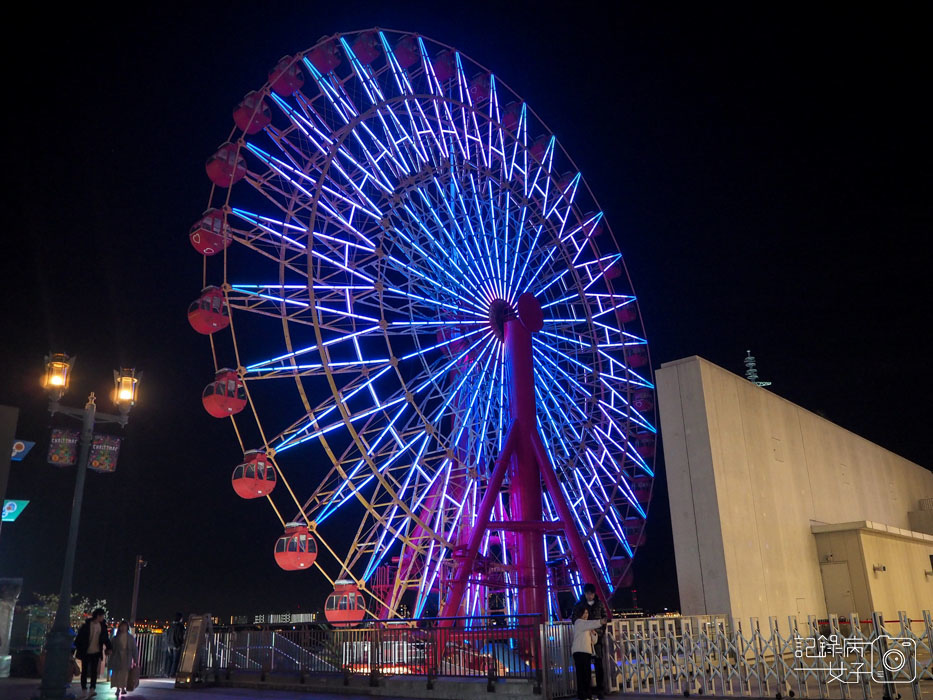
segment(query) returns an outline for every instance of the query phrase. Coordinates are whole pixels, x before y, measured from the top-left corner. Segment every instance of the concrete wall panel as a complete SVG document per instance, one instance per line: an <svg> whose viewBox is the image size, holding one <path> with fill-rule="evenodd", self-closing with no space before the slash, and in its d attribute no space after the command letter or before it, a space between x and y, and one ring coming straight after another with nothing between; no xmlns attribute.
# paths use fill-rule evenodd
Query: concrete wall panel
<svg viewBox="0 0 933 700"><path fill-rule="evenodd" d="M663 365L656 374L663 443L670 495L682 612L686 614L728 613L738 618L796 615L802 613L825 614L818 544L809 527L813 524L872 520L907 529L909 510L915 510L918 498L933 497L933 473L900 457L784 399L702 359L694 357ZM872 588L863 567L859 538L839 540L851 567L853 595L861 604L870 598Z"/></svg>

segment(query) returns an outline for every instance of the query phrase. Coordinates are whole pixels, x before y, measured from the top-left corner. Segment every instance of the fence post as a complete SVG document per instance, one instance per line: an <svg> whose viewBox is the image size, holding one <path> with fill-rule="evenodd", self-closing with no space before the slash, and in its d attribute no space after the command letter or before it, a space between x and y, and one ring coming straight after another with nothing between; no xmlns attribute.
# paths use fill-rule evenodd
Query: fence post
<svg viewBox="0 0 933 700"><path fill-rule="evenodd" d="M885 654L888 649L884 625L883 614L874 610L872 613L872 622L874 639L871 641L876 647L882 662L880 663L883 687L883 700L897 700L900 696L892 686L890 673L883 661ZM875 669L873 664L872 675L875 675Z"/></svg>
<svg viewBox="0 0 933 700"><path fill-rule="evenodd" d="M370 672L369 687L378 687L379 683L379 673L382 648L380 630L374 627L370 631Z"/></svg>

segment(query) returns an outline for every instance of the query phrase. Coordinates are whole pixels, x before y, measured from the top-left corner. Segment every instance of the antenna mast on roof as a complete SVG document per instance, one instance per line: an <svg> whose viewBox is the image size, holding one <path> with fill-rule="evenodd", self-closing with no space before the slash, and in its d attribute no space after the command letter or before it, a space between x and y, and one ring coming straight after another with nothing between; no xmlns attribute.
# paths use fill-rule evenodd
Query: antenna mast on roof
<svg viewBox="0 0 933 700"><path fill-rule="evenodd" d="M745 374L746 379L760 387L765 387L769 386L773 383L771 381L759 381L755 357L751 355L751 351L747 349L747 357L743 360L746 367Z"/></svg>

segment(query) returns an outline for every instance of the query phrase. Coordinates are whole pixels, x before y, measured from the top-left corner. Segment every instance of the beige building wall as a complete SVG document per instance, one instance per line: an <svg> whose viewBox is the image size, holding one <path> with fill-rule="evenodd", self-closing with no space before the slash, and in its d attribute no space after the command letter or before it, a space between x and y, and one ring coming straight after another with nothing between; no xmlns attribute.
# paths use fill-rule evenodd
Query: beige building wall
<svg viewBox="0 0 933 700"><path fill-rule="evenodd" d="M908 512L918 509L918 499L933 497L933 473L699 357L663 364L656 376L682 611L686 614L728 613L739 618L817 614L827 614L819 556L811 525L870 521L905 529L909 528ZM927 607L933 607L933 585Z"/></svg>

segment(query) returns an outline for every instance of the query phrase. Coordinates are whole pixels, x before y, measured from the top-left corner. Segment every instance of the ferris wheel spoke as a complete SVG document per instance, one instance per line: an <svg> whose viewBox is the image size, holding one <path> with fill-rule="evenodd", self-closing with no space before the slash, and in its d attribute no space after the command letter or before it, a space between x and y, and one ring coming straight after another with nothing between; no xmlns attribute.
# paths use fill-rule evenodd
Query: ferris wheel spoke
<svg viewBox="0 0 933 700"><path fill-rule="evenodd" d="M595 471L601 471L605 474L607 482L613 484L614 489L622 493L622 499L616 502L633 508L644 519L645 513L634 494L630 484L626 481L623 470L618 466L616 458L606 448L604 444L600 442L603 454L598 457L590 448L586 448L587 457ZM614 473L606 468L606 460L616 468Z"/></svg>
<svg viewBox="0 0 933 700"><path fill-rule="evenodd" d="M563 451L565 459L569 460L573 459L573 451L568 444L561 433L557 423L554 422L554 418L544 402L540 391L535 390L538 397L540 405L545 414L545 419L538 415L537 422L539 432L547 435L551 438L555 438L559 441Z"/></svg>
<svg viewBox="0 0 933 700"><path fill-rule="evenodd" d="M369 447L365 456L357 460L347 472L345 476L341 476L340 471L336 466L332 469L331 476L341 482L330 490L324 489L319 489L311 499L317 498L317 503L314 509L318 522L323 522L346 502L355 493L371 482L375 481L375 476L367 468L366 457L375 457L382 442L387 436L392 436L402 450L407 449L395 427L395 423L411 407L403 403L375 439L369 441ZM342 459L341 464L346 460Z"/></svg>
<svg viewBox="0 0 933 700"><path fill-rule="evenodd" d="M457 83L461 105L460 110L461 123L463 128L464 141L467 146L467 151L469 155L469 145L471 141L475 144L474 150L478 155L477 164L485 168L489 167L488 155L483 148L483 140L477 117L477 113L474 106L469 83L464 72L462 59L460 52L454 52L455 59ZM468 155L468 160L472 159Z"/></svg>
<svg viewBox="0 0 933 700"><path fill-rule="evenodd" d="M396 257L388 254L386 258L396 265L396 269L400 271L405 270L416 276L418 280L422 281L428 284L430 288L444 291L452 297L458 299L468 306L472 307L481 314L485 311L481 305L477 302L469 299L453 289L443 284L434 277L426 274L417 268L411 265L407 265Z"/></svg>
<svg viewBox="0 0 933 700"><path fill-rule="evenodd" d="M397 59L394 51L384 32L380 30L378 33L379 38L395 81L400 95L412 95L414 90L406 72L400 65Z"/></svg>
<svg viewBox="0 0 933 700"><path fill-rule="evenodd" d="M593 396L593 392L586 388L583 384L570 374L552 357L543 353L538 353L537 356L539 357L570 382L572 386L581 393L585 400L591 400ZM554 354L569 361L584 372L591 373L588 367L560 351L550 347L548 344L541 342L537 346L552 350ZM555 385L563 391L563 386L558 382L555 381ZM545 369L542 364L541 369Z"/></svg>
<svg viewBox="0 0 933 700"><path fill-rule="evenodd" d="M307 57L302 57L302 63L311 75L319 89L320 93L327 99L332 109L341 119L344 125L349 124L352 119L358 115L358 111L352 101L346 97L332 84L330 79L321 73Z"/></svg>
<svg viewBox="0 0 933 700"><path fill-rule="evenodd" d="M273 237L269 241L278 246L284 245L298 252L305 251L307 246L298 239L301 238L307 239L307 229L299 226L237 208L232 208L231 213L238 218L251 225L257 227L260 231ZM252 239L259 238L261 236L248 236Z"/></svg>
<svg viewBox="0 0 933 700"><path fill-rule="evenodd" d="M487 137L487 144L486 148L490 158L495 154L499 156L500 166L504 169L506 159L505 146L505 134L502 128L496 76L490 73L490 94L488 108Z"/></svg>
<svg viewBox="0 0 933 700"><path fill-rule="evenodd" d="M418 229L422 231L429 239L435 248L441 252L456 268L462 277L470 276L475 284L475 289L479 289L483 286L475 274L472 268L463 256L446 226L437 213L432 202L423 189L419 189L418 193L422 204L427 207L433 221L447 240L449 246L442 245L438 239L434 236L423 218L413 208L406 204L402 208L416 224ZM438 181L436 177L431 180L446 203L446 199ZM458 228L458 232L462 239L462 231L460 231L455 217L451 216L450 222ZM455 261L455 257L459 258L466 269L466 273ZM425 252L418 250L427 257L431 257ZM405 235L400 231L400 235Z"/></svg>
<svg viewBox="0 0 933 700"><path fill-rule="evenodd" d="M410 499L414 504L411 510L417 510L434 485L437 479L446 470L449 481L451 463L445 458L440 468L425 488L421 489L421 495ZM363 578L368 577L384 555L389 551L390 545L381 550L384 540L384 535L377 544L375 553ZM412 477L417 472L412 469L406 469L407 475L402 486L398 491L398 498L404 498ZM413 464L421 463L425 448L430 444L427 433L420 449ZM435 515L436 519L435 530L443 531L442 522L442 510L438 510ZM435 422L440 418L450 401L438 408L431 419ZM447 490L448 484L445 480L440 500L442 504L451 498ZM466 373L455 389L451 392L451 396L455 396L468 378ZM388 522L392 522L398 513L398 507L396 503L388 515ZM458 513L462 512L463 502L453 499L453 504ZM406 515L399 526L393 529L404 530L409 519ZM475 402L474 400L468 410L467 419ZM490 346L491 338L484 351ZM485 364L488 369L489 358ZM480 365L478 359L474 366ZM456 518L452 522L459 522ZM454 443L459 439L459 434Z"/></svg>
<svg viewBox="0 0 933 700"><path fill-rule="evenodd" d="M489 283L490 273L478 248L474 249L476 238L472 228L472 214L465 204L452 162L448 172L450 193L446 192L436 173L432 179L433 187L431 191L444 206L450 226L456 229L459 243L454 240L448 227L443 221L424 190L417 191L421 201L428 209L432 218L448 240L451 249L460 256L479 290L483 289L488 298L492 290ZM461 247L466 249L469 261L464 258ZM461 219L468 225L469 233L460 223ZM460 204L460 214L454 211L455 204ZM478 278L475 270L482 270Z"/></svg>
<svg viewBox="0 0 933 700"><path fill-rule="evenodd" d="M308 188L317 187L329 196L320 196L319 206L324 206L326 210L336 213L344 204L369 216L377 223L383 216L383 212L367 197L359 190L359 196L354 198L342 193L338 188L326 181L320 182L311 177L300 169L273 156L251 142L247 142L245 147L270 168L308 197L309 201L316 198ZM368 243L372 246L372 242L361 236ZM359 189L354 187L354 193Z"/></svg>
<svg viewBox="0 0 933 700"><path fill-rule="evenodd" d="M469 262L464 258L459 245L454 240L451 233L441 220L437 212L430 204L424 191L419 192L422 201L428 206L433 218L447 239L452 249L460 256L476 285L476 289L482 289L489 299L492 295L492 289L488 280L488 273L481 255L478 261L472 244L474 237L468 237L459 222L459 217L453 210L452 201L453 197L448 196L436 175L433 179L434 191L439 197L444 206L449 222L456 230L458 237L470 258ZM452 189L457 188L456 201L463 207L463 211L466 222L469 226L469 215L465 210L465 204L455 178L452 178ZM476 274L477 269L481 269L486 280L482 281Z"/></svg>
<svg viewBox="0 0 933 700"><path fill-rule="evenodd" d="M398 503L394 503L382 522L387 526L383 528L375 545L373 553L363 573L363 578L368 580L373 573L396 543L393 539L386 543L386 535L399 514L399 508ZM426 486L419 497L412 499L412 511L416 512L420 510L424 500L430 491L434 483L441 475L443 471L439 470ZM418 472L409 469L405 480L397 493L399 499L405 498L413 476ZM416 464L422 457L423 453L429 442L431 436L425 435L420 449L414 460ZM399 531L405 531L411 520L406 514L394 528ZM418 542L410 538L402 544L403 551L408 546L418 547Z"/></svg>
<svg viewBox="0 0 933 700"><path fill-rule="evenodd" d="M273 102L289 120L292 126L297 129L314 148L321 157L328 157L329 148L335 140L321 129L327 126L323 119L318 119L317 122L311 119L311 115L318 116L312 111L305 109L298 111L285 100L274 92L269 95ZM276 129L275 133L282 133Z"/></svg>
<svg viewBox="0 0 933 700"><path fill-rule="evenodd" d="M402 208L419 227L428 236L435 246L454 267L460 273L459 277L455 275L445 266L440 263L411 237L407 236L402 228L395 227L393 232L402 238L411 248L419 253L434 269L447 277L456 285L461 285L465 282L469 283L464 272L446 249L439 245L421 219L407 205ZM409 254L410 259L414 260L414 256Z"/></svg>
<svg viewBox="0 0 933 700"><path fill-rule="evenodd" d="M427 437L428 433L423 432L418 434L407 443L397 450L388 445L392 451L391 455L380 454L375 451L376 447L388 433L390 428L402 413L401 409L392 420L388 428L382 431L367 456L380 457L381 471L386 471L423 435ZM452 367L456 365L459 358L455 358L436 373L427 373L425 381L416 387L412 393L418 394L433 383L439 376L443 376ZM401 403L405 398L404 393L400 396L390 397L383 405ZM316 433L301 436L298 440L293 440L290 446L317 437ZM350 473L354 474L365 465L365 460L361 459L355 464ZM488 347L493 339L485 336L472 346L470 350L474 348L485 339ZM446 406L445 404L433 414L432 420L437 420ZM330 511L324 513L325 518L347 499L339 501ZM317 414L319 416L331 412L334 408L330 408ZM366 415L372 415L375 411L370 409ZM344 399L346 401L353 396L348 394ZM353 393L360 391L358 387ZM295 431L296 436L301 431ZM277 451L282 452L281 446ZM350 420L353 420L354 416L350 416ZM462 354L467 355L468 350ZM408 404L402 404L404 408ZM329 430L325 428L319 430Z"/></svg>
<svg viewBox="0 0 933 700"><path fill-rule="evenodd" d="M576 498L570 490L570 484L566 477L562 481L558 476L558 483L569 509L575 520L578 531L583 539L586 547L591 551L593 562L596 566L598 571L608 580L608 569L605 552L601 542L592 536L594 528L590 514L586 507L585 497L583 492L584 488L596 498L588 484L579 482L579 472L572 472L572 478L577 487ZM551 449L542 436L542 441L547 454L553 454Z"/></svg>

